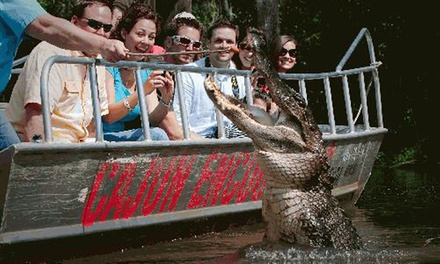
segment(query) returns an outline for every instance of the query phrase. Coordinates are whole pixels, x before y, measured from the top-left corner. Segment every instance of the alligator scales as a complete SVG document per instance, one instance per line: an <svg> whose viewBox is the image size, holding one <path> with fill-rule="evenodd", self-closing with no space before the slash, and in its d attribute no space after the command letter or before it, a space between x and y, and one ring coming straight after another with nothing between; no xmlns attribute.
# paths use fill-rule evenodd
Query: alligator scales
<svg viewBox="0 0 440 264"><path fill-rule="evenodd" d="M248 39L255 50L253 62L260 75L264 77L267 85L274 101L281 108L285 118L277 120L274 125L260 123L248 106L236 100L232 97L225 96L218 88L211 74L205 79L205 88L212 101L220 110L227 117L252 140L257 152L258 162L265 172L266 187L263 197L263 205L262 212L266 227L265 240L271 242L284 241L321 247L332 247L346 249L355 249L361 247L361 241L351 221L345 214L335 197L331 195L332 183L325 148L319 128L302 97L281 80L268 59L266 41L258 31L252 29L248 34Z"/></svg>

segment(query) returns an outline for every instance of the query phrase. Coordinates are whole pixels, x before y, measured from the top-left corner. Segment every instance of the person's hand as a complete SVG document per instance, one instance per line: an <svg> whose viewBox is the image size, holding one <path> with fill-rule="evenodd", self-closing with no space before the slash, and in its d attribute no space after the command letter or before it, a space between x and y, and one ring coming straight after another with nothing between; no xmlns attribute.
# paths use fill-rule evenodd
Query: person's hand
<svg viewBox="0 0 440 264"><path fill-rule="evenodd" d="M117 61L126 59L128 50L122 42L118 40L114 39L108 39L102 47L102 49L100 53L105 60L111 62L117 62Z"/></svg>
<svg viewBox="0 0 440 264"><path fill-rule="evenodd" d="M172 77L170 73L168 72L166 72L159 77L162 77L164 80L164 85L161 87L159 87L160 90L162 95L162 99L166 102L164 103L169 103L172 99L174 92L174 82Z"/></svg>
<svg viewBox="0 0 440 264"><path fill-rule="evenodd" d="M168 90L171 89L171 97L173 92L174 86L174 84L171 79L172 85L171 87L170 87L168 78L171 78L170 74L163 76L165 71L161 70L154 70L150 75L145 84L144 85L144 94L147 95L152 93L155 89L159 89L161 92L164 100L170 98Z"/></svg>

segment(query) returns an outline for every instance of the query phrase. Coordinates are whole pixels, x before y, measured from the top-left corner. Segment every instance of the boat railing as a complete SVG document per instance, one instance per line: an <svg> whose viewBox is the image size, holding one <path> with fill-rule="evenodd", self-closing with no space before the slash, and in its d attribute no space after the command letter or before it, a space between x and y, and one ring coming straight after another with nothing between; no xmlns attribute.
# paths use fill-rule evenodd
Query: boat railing
<svg viewBox="0 0 440 264"><path fill-rule="evenodd" d="M334 71L317 73L298 73L280 74L280 78L287 80L293 80L298 83L298 89L308 104L310 100L308 97L309 83L319 81L321 91L325 96L325 103L327 111L327 120L322 127L324 137L331 138L344 138L353 136L360 133L375 133L379 129L381 133L384 129L378 67L382 64L375 60L374 50L371 37L368 30L364 28L360 32ZM248 71L207 67L196 67L184 65L176 65L154 62L121 61L116 63L111 63L101 59L83 58L76 58L61 56L55 56L48 59L44 65L41 75L41 93L45 140L49 143L53 141L52 135L49 102L48 80L51 67L56 63L79 64L87 65L89 72L96 130L96 142L103 142L102 123L96 79L96 67L107 66L134 69L141 113L142 128L149 128L149 122L147 110L147 103L144 96L141 75L143 69L161 70L173 72L175 76L176 95L179 99L183 132L186 140L190 139L190 131L186 109L181 74L185 72L210 73L241 76L245 77L246 94L249 104L252 104L252 89L250 78L252 73ZM341 70L363 37L366 37L370 58L370 65L346 70ZM346 123L336 118L334 93L342 91L342 99L336 103L338 107L343 103ZM368 96L371 85L374 87L375 119L370 116ZM357 113L362 113L362 125L356 125L359 121L353 110L354 101L352 93L358 94L359 108ZM217 121L220 139L224 139L225 135L223 123L223 117L217 109ZM143 129L145 140L150 141L149 129ZM370 76L370 84L366 85L366 75ZM372 118L377 123L371 124ZM316 84L310 86L315 89Z"/></svg>
<svg viewBox="0 0 440 264"><path fill-rule="evenodd" d="M20 74L22 69L19 66L25 63L28 58L29 55L27 55L18 59L14 60L12 67L11 73L14 74Z"/></svg>
<svg viewBox="0 0 440 264"><path fill-rule="evenodd" d="M354 40L337 66L336 69L337 72L341 71L343 67L344 67L346 63L352 55L355 50L358 46L362 39L365 38L367 45L369 55L370 59L370 64L373 65L379 63L381 63L376 61L374 47L371 35L367 28L362 28Z"/></svg>

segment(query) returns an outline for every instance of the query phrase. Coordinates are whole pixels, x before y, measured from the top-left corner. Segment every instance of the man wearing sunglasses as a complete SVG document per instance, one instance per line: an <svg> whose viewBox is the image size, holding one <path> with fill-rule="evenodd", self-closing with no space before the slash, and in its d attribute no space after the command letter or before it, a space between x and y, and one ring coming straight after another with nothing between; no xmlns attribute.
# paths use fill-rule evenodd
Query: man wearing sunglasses
<svg viewBox="0 0 440 264"><path fill-rule="evenodd" d="M177 88L183 88L185 96L185 104L189 121L190 129L199 135L208 138L212 138L217 137L217 125L215 107L209 98L204 88L204 81L207 75L206 73L200 73L182 72L182 79L183 87ZM218 52L211 52L208 56L189 64L189 66L204 67L211 67L231 69L236 69L235 65L232 61L233 52L231 48L237 49L238 27L227 20L217 20L207 31L208 49L213 50L223 50ZM220 88L225 94L233 96L241 101L245 96L244 77L216 74L216 81ZM178 97L176 97L173 104L178 121L180 122L180 110ZM224 118L226 125L233 123Z"/></svg>
<svg viewBox="0 0 440 264"><path fill-rule="evenodd" d="M10 78L12 65L17 50L24 37L28 35L35 38L49 42L62 48L83 50L91 52L99 52L107 61L117 61L125 58L127 50L122 42L108 39L92 34L88 34L81 30L64 19L53 16L47 13L36 0L1 0L0 5L0 94L3 92ZM19 139L2 111L0 111L0 150L19 142Z"/></svg>
<svg viewBox="0 0 440 264"><path fill-rule="evenodd" d="M200 50L202 47L202 43L200 42L203 32L203 27L199 21L191 14L186 12L183 12L176 15L167 25L165 29L165 36L164 46L167 52L179 52ZM159 126L166 131L170 140L180 140L184 138L182 128L177 121L175 111L169 111L168 113ZM164 58L166 63L180 65L187 64L193 62L195 55L193 54L176 54L174 55L168 55ZM191 139L200 139L202 138L195 133L191 132Z"/></svg>
<svg viewBox="0 0 440 264"><path fill-rule="evenodd" d="M91 99L91 89L89 79L88 66L71 64L54 64L49 75L48 86L52 128L54 141L59 142L81 142L92 140L94 133L92 100ZM44 41L36 46L30 54L14 87L11 98L5 113L17 133L22 141L32 141L32 139L43 135L42 110L40 94L40 74L44 63L50 56L57 55L75 57L99 57L98 51L81 51L65 50ZM111 7L107 0L95 0L93 1L78 1L73 10L71 22L85 34L90 33L105 38L109 37L112 18ZM97 73L96 77L102 115L108 114L108 106L105 86L105 67L97 67Z"/></svg>
<svg viewBox="0 0 440 264"><path fill-rule="evenodd" d="M201 38L203 33L203 27L196 19L192 14L185 12L177 14L175 18L166 26L165 30L166 38L165 36L164 46L167 52L175 52L190 51L201 50L202 46ZM164 58L167 63L181 65L193 62L195 55L193 54L180 54L176 55L168 55Z"/></svg>
<svg viewBox="0 0 440 264"><path fill-rule="evenodd" d="M113 26L112 24L105 24L99 21L92 19L84 17L83 17L79 19L87 20L86 21L88 26L96 30L100 30L102 28L105 33L109 33L111 30Z"/></svg>

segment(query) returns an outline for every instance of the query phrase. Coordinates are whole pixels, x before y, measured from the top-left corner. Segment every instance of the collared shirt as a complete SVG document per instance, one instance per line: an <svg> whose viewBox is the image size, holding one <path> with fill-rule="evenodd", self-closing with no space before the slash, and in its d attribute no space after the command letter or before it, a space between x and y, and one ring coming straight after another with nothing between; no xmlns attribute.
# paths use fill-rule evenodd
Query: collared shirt
<svg viewBox="0 0 440 264"><path fill-rule="evenodd" d="M204 81L207 75L206 73L202 73L182 72L181 76L183 87L177 87L177 89L183 88L185 99L185 106L188 113L189 125L190 130L204 137L212 135L217 129L215 107L205 90L204 85ZM231 76L227 75L216 74L216 81L218 86L223 93L227 95L233 95ZM244 98L246 94L245 89L245 81L243 76L238 76L236 77L239 90L239 99ZM181 124L181 114L177 92L174 98L173 107L176 114L178 123ZM202 58L202 59L186 65L196 67L205 67L205 62L206 58ZM231 61L230 69L237 69ZM225 116L224 118L224 122L230 122Z"/></svg>
<svg viewBox="0 0 440 264"><path fill-rule="evenodd" d="M19 46L23 38L25 30L30 23L40 16L47 13L35 0L0 0L0 94L3 92L10 78L13 61Z"/></svg>
<svg viewBox="0 0 440 264"><path fill-rule="evenodd" d="M93 111L88 70L87 66L76 64L54 64L50 72L48 86L52 128L54 141L63 142L81 142L86 140L95 131L93 126L88 127L92 123L93 115ZM23 139L24 132L25 106L30 103L36 103L41 105L40 88L40 77L43 65L48 58L54 55L58 55L76 57L85 57L82 53L76 51L64 50L46 42L41 42L32 50L14 87L9 104L5 113L19 136ZM101 66L97 68L97 74L98 90L102 115L108 114L108 104L105 86L105 68Z"/></svg>

